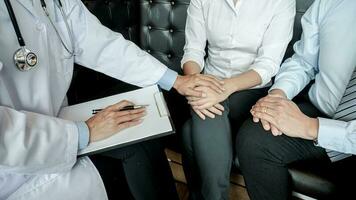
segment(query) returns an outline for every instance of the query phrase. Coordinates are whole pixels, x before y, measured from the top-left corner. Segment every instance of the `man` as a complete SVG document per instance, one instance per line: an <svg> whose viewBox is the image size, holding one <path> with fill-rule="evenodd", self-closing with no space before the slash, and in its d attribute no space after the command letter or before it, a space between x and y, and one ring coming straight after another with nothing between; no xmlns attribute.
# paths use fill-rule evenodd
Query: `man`
<svg viewBox="0 0 356 200"><path fill-rule="evenodd" d="M199 75L195 76L179 76L165 66L130 42L123 39L121 35L113 32L101 25L79 0L6 0L0 2L0 144L0 199L73 199L98 200L107 199L104 186L94 166L87 157L77 159L77 150L86 147L89 141L98 141L126 128L139 124L145 113L143 109L132 112L116 110L132 103L123 101L109 107L85 122L75 122L63 120L56 117L61 107L66 105L66 93L71 81L74 62L101 72L113 77L138 86L147 86L157 83L164 89L168 90L173 87L182 95L202 96L202 92L197 92L193 88L199 85L207 85L219 90L223 89L220 82L213 78ZM135 180L129 179L135 175L135 170L146 170L156 172L150 164L154 163L147 154L135 152L151 151L145 147L135 147L132 154L132 148L128 154L120 152L121 156L133 169L126 173L131 191L135 199L155 199L166 198L154 191L148 190L157 182L139 176L147 171L137 171ZM136 153L132 160L126 158ZM149 184L142 187L141 183Z"/></svg>
<svg viewBox="0 0 356 200"><path fill-rule="evenodd" d="M237 155L247 187L251 199L269 199L273 200L286 199L290 197L289 173L286 166L290 163L302 160L314 160L318 162L328 164L332 161L339 160L348 156L341 153L356 154L356 133L355 122L342 117L337 120L327 118L336 118L335 114L338 109L345 101L343 97L346 90L355 86L348 86L356 64L356 34L354 34L356 25L356 0L316 0L302 18L303 36L294 46L295 54L283 64L274 84L270 90L269 95L259 100L251 110L255 122L262 121L262 126L249 120L241 128L237 138ZM312 79L316 79L308 91L309 102L298 105L291 101Z"/></svg>

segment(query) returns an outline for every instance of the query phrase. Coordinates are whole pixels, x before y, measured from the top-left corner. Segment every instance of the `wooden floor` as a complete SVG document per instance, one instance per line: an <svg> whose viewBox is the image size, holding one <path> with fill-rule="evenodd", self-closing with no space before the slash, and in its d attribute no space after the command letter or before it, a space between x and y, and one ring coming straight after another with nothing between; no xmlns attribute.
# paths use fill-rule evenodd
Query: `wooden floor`
<svg viewBox="0 0 356 200"><path fill-rule="evenodd" d="M173 175L176 181L176 185L180 200L187 200L189 195L189 193L188 189L186 185L186 181L183 170L182 165L181 156L180 154L170 150L166 149L166 153L169 160ZM242 176L238 174L233 174L231 175L230 184L231 182L230 189L230 199L235 200L249 200L249 198L246 190L244 181Z"/></svg>

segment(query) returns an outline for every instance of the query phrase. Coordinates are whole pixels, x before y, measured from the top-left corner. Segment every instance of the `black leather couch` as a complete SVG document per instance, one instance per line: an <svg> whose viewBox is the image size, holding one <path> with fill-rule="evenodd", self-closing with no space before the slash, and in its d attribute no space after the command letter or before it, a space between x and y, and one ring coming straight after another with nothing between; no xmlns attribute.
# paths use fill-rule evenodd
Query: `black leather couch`
<svg viewBox="0 0 356 200"><path fill-rule="evenodd" d="M186 15L186 11L189 4L189 0L83 0L87 6L99 19L104 25L123 34L125 38L131 40L143 49L177 72L181 73L180 63L183 53L183 47L185 42L184 33ZM340 162L334 165L325 165L320 163L310 162L302 162L290 164L289 169L293 184L293 191L306 196L318 199L356 199L356 195L351 197L353 186L352 182L356 177L355 173L356 167L356 160L352 158ZM77 103L97 98L102 96L135 89L136 87L113 79L102 74L94 72L80 66L76 66L74 77L71 88L68 94L70 103ZM179 134L181 126L189 116L189 110L184 98L179 95L174 91L164 93L177 130L177 134ZM294 36L287 50L285 59L293 54L292 44L300 38L301 32L300 19L310 5L312 4L313 0L296 0L297 4L297 13L294 28ZM179 151L179 144L173 139L168 138L167 143L168 147ZM343 193L347 191L347 195L342 196Z"/></svg>

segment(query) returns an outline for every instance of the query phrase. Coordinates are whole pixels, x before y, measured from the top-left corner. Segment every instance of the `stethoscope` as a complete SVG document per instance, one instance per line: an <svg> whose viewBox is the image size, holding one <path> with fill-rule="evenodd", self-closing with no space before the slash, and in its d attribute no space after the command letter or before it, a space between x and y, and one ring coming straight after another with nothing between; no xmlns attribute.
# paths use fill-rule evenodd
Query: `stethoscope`
<svg viewBox="0 0 356 200"><path fill-rule="evenodd" d="M5 3L12 23L15 31L20 48L14 53L13 59L15 64L20 71L27 71L32 69L36 67L38 62L38 58L36 54L30 50L26 48L26 45L21 33L20 29L15 16L10 0L5 0ZM44 0L40 0L42 8L54 29L57 35L65 49L69 53L71 57L75 56L75 49L73 35L69 26L67 18L63 10L61 0L59 0L57 5L59 8L62 16L64 20L67 31L69 35L71 44L71 48L68 48L64 41L60 35L58 30L50 17L46 4Z"/></svg>

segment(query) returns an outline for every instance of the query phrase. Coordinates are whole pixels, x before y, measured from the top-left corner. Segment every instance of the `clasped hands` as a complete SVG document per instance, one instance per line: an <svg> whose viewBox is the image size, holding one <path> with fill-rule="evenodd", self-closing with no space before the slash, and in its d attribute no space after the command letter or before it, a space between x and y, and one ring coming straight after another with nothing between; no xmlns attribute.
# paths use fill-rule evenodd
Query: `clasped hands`
<svg viewBox="0 0 356 200"><path fill-rule="evenodd" d="M251 113L253 117L253 121L257 123L261 122L263 127L266 131L270 131L274 136L278 136L284 134L291 137L301 138L309 140L314 140L317 138L318 130L318 119L309 117L303 113L295 103L287 98L284 92L280 90L276 89L271 91L267 96L260 99L251 109Z"/></svg>
<svg viewBox="0 0 356 200"><path fill-rule="evenodd" d="M211 75L194 74L193 76L198 76L203 79L208 80L208 82L204 82L198 81L192 82L191 89L200 93L195 93L183 94L194 111L201 119L205 120L206 117L213 118L217 115L222 115L224 108L220 103L226 99L231 94L227 88L226 90L226 85L224 80L220 80L217 78Z"/></svg>

